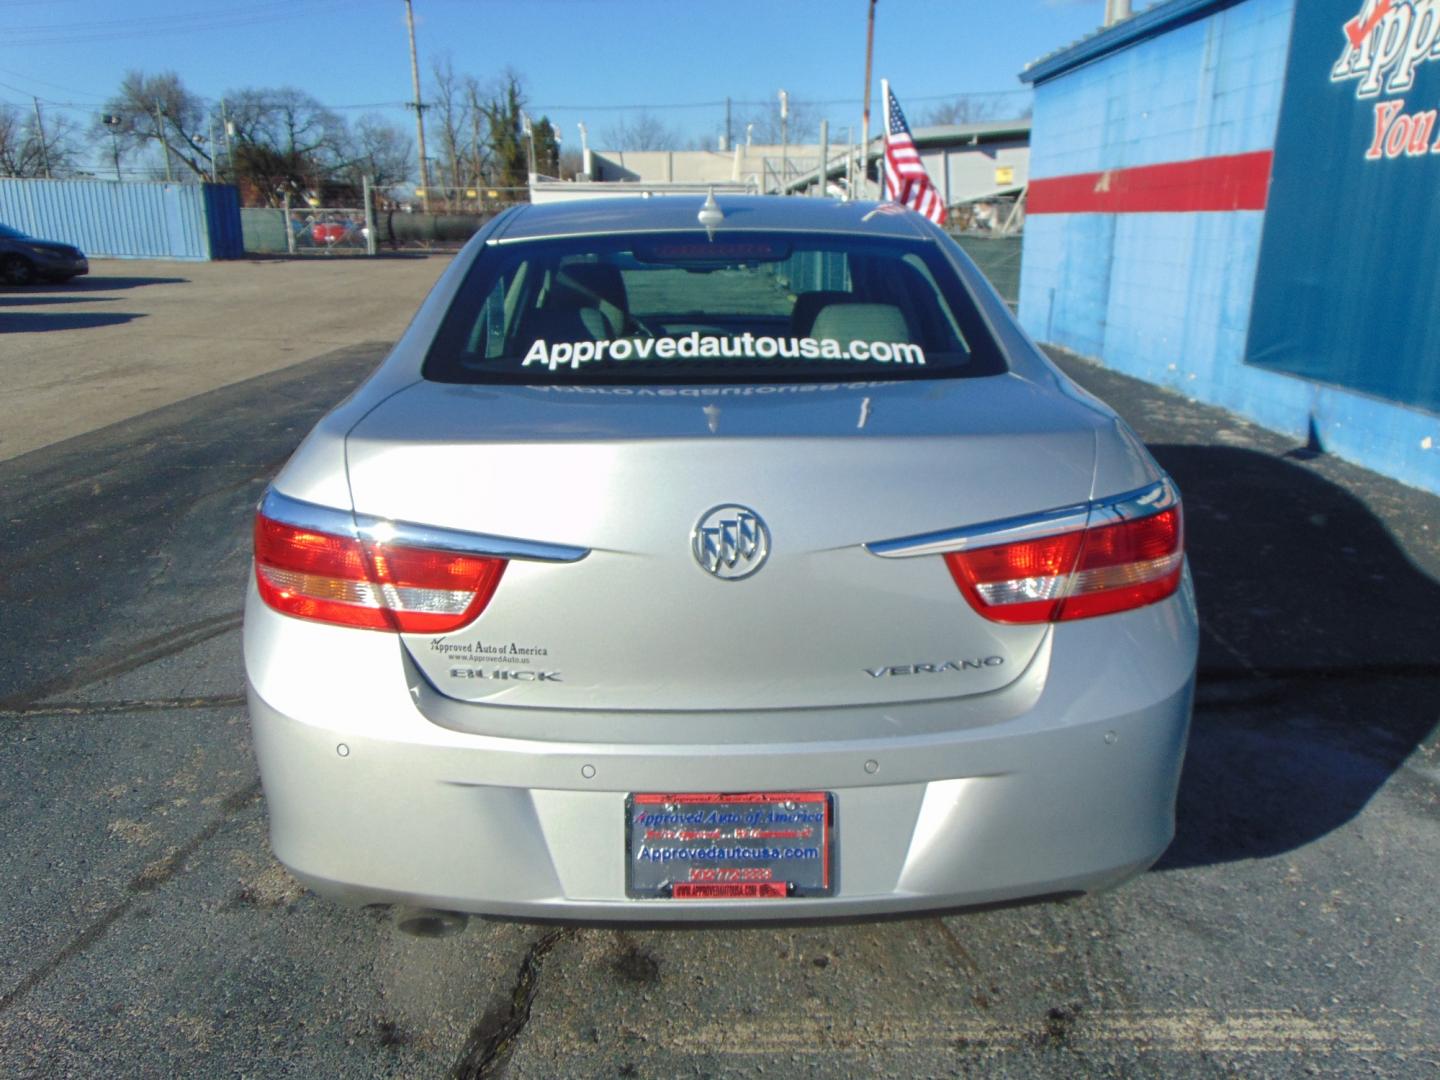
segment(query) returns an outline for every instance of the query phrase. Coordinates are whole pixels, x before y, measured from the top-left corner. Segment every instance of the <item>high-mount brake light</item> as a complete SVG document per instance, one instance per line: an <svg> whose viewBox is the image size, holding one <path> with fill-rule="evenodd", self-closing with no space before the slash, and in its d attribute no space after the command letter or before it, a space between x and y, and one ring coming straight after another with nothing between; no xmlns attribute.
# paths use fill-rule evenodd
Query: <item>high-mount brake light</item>
<svg viewBox="0 0 1440 1080"><path fill-rule="evenodd" d="M994 622L1011 623L1059 622L1121 612L1155 603L1172 595L1179 586L1183 565L1183 515L1178 502L1164 510L1144 517L1080 529L1046 537L947 553L944 558L956 583L977 612Z"/></svg>
<svg viewBox="0 0 1440 1080"><path fill-rule="evenodd" d="M290 524L257 513L254 534L255 570L260 597L273 609L289 615L338 625L411 633L446 633L460 629L480 615L493 595L506 565L506 559L389 544Z"/></svg>

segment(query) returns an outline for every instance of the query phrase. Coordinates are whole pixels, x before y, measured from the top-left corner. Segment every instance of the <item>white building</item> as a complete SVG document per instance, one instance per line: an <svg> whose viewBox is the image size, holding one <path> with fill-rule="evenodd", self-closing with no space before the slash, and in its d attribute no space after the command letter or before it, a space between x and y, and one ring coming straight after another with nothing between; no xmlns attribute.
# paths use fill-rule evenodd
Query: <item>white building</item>
<svg viewBox="0 0 1440 1080"><path fill-rule="evenodd" d="M713 186L716 191L815 194L821 174L821 146L810 144L736 146L733 151L587 150L582 175L574 182L535 176L530 181L533 202L646 192L657 195L702 192ZM950 208L974 207L973 220L982 225L998 223L1023 192L1028 180L1030 120L1026 119L918 128L912 134L929 174ZM824 173L827 193L843 196L859 166L859 148L830 143ZM877 174L884 143L873 139L869 155L872 174ZM875 197L879 189L872 175L869 197Z"/></svg>

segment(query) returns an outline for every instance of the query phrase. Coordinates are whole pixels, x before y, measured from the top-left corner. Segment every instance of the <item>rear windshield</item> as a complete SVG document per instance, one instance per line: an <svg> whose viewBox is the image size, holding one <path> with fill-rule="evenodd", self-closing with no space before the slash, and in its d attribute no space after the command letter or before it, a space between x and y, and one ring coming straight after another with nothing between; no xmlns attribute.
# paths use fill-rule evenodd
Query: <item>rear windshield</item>
<svg viewBox="0 0 1440 1080"><path fill-rule="evenodd" d="M604 384L783 382L961 377L1004 372L1004 361L969 293L934 243L806 233L708 234L698 231L492 244L481 250L426 357L423 376L434 381L459 383Z"/></svg>

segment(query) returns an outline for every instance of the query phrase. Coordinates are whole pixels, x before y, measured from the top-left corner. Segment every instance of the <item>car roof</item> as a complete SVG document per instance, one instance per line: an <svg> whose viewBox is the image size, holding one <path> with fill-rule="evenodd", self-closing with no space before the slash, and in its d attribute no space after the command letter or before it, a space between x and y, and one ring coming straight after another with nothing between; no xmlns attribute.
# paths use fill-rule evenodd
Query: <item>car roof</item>
<svg viewBox="0 0 1440 1080"><path fill-rule="evenodd" d="M689 194L646 197L611 197L526 205L512 212L490 240L499 243L556 237L702 229L698 216L707 196ZM931 239L917 214L894 203L851 202L799 196L715 195L724 219L715 229L717 235L730 231L795 231L860 234L910 239Z"/></svg>

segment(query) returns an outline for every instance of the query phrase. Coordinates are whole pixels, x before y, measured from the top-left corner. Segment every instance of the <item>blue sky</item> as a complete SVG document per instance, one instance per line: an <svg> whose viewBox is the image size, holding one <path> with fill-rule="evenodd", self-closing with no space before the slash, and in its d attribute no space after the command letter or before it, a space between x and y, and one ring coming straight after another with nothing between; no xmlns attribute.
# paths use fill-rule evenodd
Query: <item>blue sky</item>
<svg viewBox="0 0 1440 1080"><path fill-rule="evenodd" d="M569 147L577 142L576 122L585 120L595 146L640 106L683 138L711 141L723 126L724 106L693 104L735 98L737 117L773 106L780 87L798 101L829 102L812 111L831 120L833 138L843 138L846 125L858 126L864 71L865 0L414 0L421 65L447 55L457 69L488 82L509 66L524 76L534 115L551 115ZM406 123L411 84L402 0L0 0L0 101L29 107L32 96L87 123L127 70L176 71L190 90L210 99L244 86L295 86L352 116L377 110ZM1003 104L1024 106L1016 74L1029 62L1097 28L1105 0L880 0L877 9L874 94L881 76L890 77L913 125L942 97L1012 91Z"/></svg>

